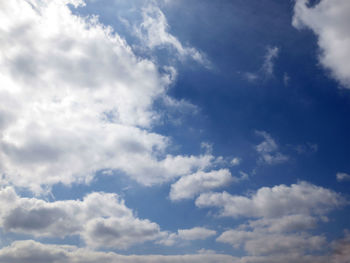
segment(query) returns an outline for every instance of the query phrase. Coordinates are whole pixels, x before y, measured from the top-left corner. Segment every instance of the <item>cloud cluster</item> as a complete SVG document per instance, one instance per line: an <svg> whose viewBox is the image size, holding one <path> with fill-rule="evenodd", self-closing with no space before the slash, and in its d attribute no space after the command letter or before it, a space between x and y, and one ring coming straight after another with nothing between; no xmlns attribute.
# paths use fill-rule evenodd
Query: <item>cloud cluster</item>
<svg viewBox="0 0 350 263"><path fill-rule="evenodd" d="M322 0L314 6L310 7L308 0L297 0L295 4L294 10L293 25L299 29L306 27L314 31L318 38L318 44L321 51L319 55L319 59L322 65L327 69L329 69L333 77L341 83L345 88L350 88L350 53L349 49L350 41L349 19L350 3L348 0Z"/></svg>
<svg viewBox="0 0 350 263"><path fill-rule="evenodd" d="M46 245L31 240L27 241L21 241L15 242L11 245L0 250L0 263L36 263L40 262L51 263L93 263L97 262L104 263L177 263L185 262L190 263L212 263L216 262L229 263L233 263L236 259L230 255L210 254L186 255L165 256L157 255L130 255L130 256L115 254L117 253L96 252L86 249L82 249L72 246Z"/></svg>
<svg viewBox="0 0 350 263"><path fill-rule="evenodd" d="M270 188L264 187L249 196L234 196L226 192L220 193L207 193L201 194L197 199L195 204L199 207L216 207L220 208L219 216L227 216L236 218L240 217L253 218L235 229L231 229L224 232L217 238L217 241L230 244L236 248L243 247L248 254L254 256L270 257L274 255L276 259L284 256L287 258L297 255L302 258L310 253L321 251L328 246L327 242L324 236L320 235L310 235L307 230L314 229L319 221L327 221L326 213L347 203L339 194L327 189L303 182L300 183L289 186L281 185Z"/></svg>
<svg viewBox="0 0 350 263"><path fill-rule="evenodd" d="M226 192L220 193L207 193L201 194L197 199L195 204L199 207L217 207L221 208L220 213L221 216L239 217L255 217L274 218L289 215L299 214L308 215L314 214L319 215L326 213L331 210L344 204L343 198L337 193L325 188L317 186L305 182L301 182L290 186L283 185L275 186L271 188L267 187L262 187L255 193L250 196L238 196L232 195Z"/></svg>
<svg viewBox="0 0 350 263"><path fill-rule="evenodd" d="M125 249L132 245L162 238L166 233L160 231L159 225L148 220L137 218L131 209L127 207L122 199L117 194L100 193L96 192L85 196L83 200L71 200L48 202L35 198L22 198L17 195L13 188L9 187L0 190L0 226L4 231L9 232L29 234L38 237L62 237L75 235L79 235L89 247L112 247L116 249Z"/></svg>
<svg viewBox="0 0 350 263"><path fill-rule="evenodd" d="M43 186L50 186L57 183L70 184L74 182L84 183L90 181L98 170L116 170L126 174L141 184L150 185L164 182L209 167L215 158L210 154L198 156L176 155L167 155L167 149L171 146L169 138L152 132L152 127L160 116L153 107L154 100L167 98L166 89L173 80L173 70L166 70L162 75L154 62L136 56L130 46L111 28L100 23L96 17L83 18L73 14L67 4L84 5L82 0L51 1L29 0L14 0L1 3L0 16L0 47L2 51L0 55L0 161L1 183L27 187L36 192L42 191Z"/></svg>

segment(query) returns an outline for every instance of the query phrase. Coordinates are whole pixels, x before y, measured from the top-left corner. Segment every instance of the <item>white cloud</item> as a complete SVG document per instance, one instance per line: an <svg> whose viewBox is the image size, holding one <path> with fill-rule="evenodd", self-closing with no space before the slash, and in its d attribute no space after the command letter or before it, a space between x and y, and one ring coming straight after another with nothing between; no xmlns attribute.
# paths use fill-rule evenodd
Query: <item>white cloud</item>
<svg viewBox="0 0 350 263"><path fill-rule="evenodd" d="M70 184L74 182L83 183L90 182L96 172L104 169L121 171L145 186L160 183L209 167L215 159L212 155L191 156L166 154L167 148L171 146L169 138L152 132L152 126L159 120L159 115L153 108L153 102L160 98L168 98L165 93L168 86L174 79L174 69L160 75L156 64L151 61L137 57L127 43L109 27L100 24L96 17L82 18L72 14L67 4L83 4L83 1L68 0L64 1L15 0L2 2L0 12L0 84L0 168L2 185L10 184L22 187L27 187L36 192L42 191L44 186L50 186L57 183Z"/></svg>
<svg viewBox="0 0 350 263"><path fill-rule="evenodd" d="M0 224L4 231L9 232L21 233L33 235L37 237L62 237L74 235L80 235L88 246L95 247L111 247L119 249L125 249L132 245L148 241L160 239L164 235L157 224L145 219L140 219L135 216L132 210L125 206L124 201L117 194L97 193L88 194L83 200L72 200L49 202L34 198L22 198L18 196L12 188L8 187L0 190Z"/></svg>
<svg viewBox="0 0 350 263"><path fill-rule="evenodd" d="M304 27L311 28L318 37L318 44L321 51L319 55L319 59L322 65L327 69L329 69L333 77L337 80L345 87L350 88L350 53L349 49L350 41L349 19L350 3L348 0L321 0L319 3L312 7L308 7L309 0L297 0L295 4L294 11L293 24L296 28L301 29Z"/></svg>
<svg viewBox="0 0 350 263"><path fill-rule="evenodd" d="M287 254L291 254L296 253L301 254L305 251L319 251L323 249L326 245L326 241L325 237L321 236L311 236L304 234L292 234L288 235L280 234L268 234L256 232L229 230L223 233L217 240L217 241L230 244L238 248L243 245L245 250L251 255L255 255L262 256L260 255Z"/></svg>
<svg viewBox="0 0 350 263"><path fill-rule="evenodd" d="M204 240L217 234L218 233L214 230L209 229L202 227L193 227L195 228L187 229L180 229L175 233L167 233L167 235L163 235L163 238L158 241L158 243L167 246L172 246L176 244L183 244L185 240L186 241L203 240Z"/></svg>
<svg viewBox="0 0 350 263"><path fill-rule="evenodd" d="M350 175L346 173L337 173L336 176L337 181L340 182L346 181L350 181Z"/></svg>
<svg viewBox="0 0 350 263"><path fill-rule="evenodd" d="M181 239L188 240L203 240L214 235L216 235L216 231L208 229L201 227L194 227L196 228L188 229L182 229L178 230L178 235Z"/></svg>
<svg viewBox="0 0 350 263"><path fill-rule="evenodd" d="M231 160L231 164L232 166L236 166L240 165L241 161L242 161L241 158L236 157Z"/></svg>
<svg viewBox="0 0 350 263"><path fill-rule="evenodd" d="M226 192L220 193L207 193L201 194L197 199L195 204L199 207L217 207L221 208L220 212L220 216L242 217L261 218L259 217L269 218L273 218L296 214L309 215L321 215L346 203L339 194L325 188L317 186L305 182L301 182L290 186L283 185L275 186L271 188L267 187L260 188L258 191L250 196L238 196L232 195Z"/></svg>
<svg viewBox="0 0 350 263"><path fill-rule="evenodd" d="M158 6L151 2L147 7L143 8L142 14L143 20L141 24L134 27L136 34L147 47L151 49L157 48L168 47L172 49L177 53L179 58L182 60L189 58L189 57L198 62L207 66L209 66L209 62L206 58L204 54L192 47L184 47L181 43L176 37L169 33L169 26L166 18L164 14Z"/></svg>
<svg viewBox="0 0 350 263"><path fill-rule="evenodd" d="M229 185L232 181L238 180L238 178L233 177L228 169L221 169L219 170L215 170L208 172L199 171L199 172L189 175L181 177L177 182L171 185L170 199L173 200L189 199L200 193Z"/></svg>
<svg viewBox="0 0 350 263"><path fill-rule="evenodd" d="M288 156L283 154L278 151L279 147L275 141L271 136L271 135L264 131L256 131L256 134L264 138L264 141L260 143L260 144L256 146L256 150L260 156L259 160L264 163L271 165L281 163L286 161L290 158Z"/></svg>
<svg viewBox="0 0 350 263"><path fill-rule="evenodd" d="M166 256L160 255L122 255L110 252L97 252L72 246L48 245L29 240L27 241L18 241L11 244L11 245L0 250L0 263L36 263L40 262L51 263L103 263L184 263L212 263L216 262L229 263L239 262L238 258L228 255L204 253L206 254L180 255L170 255Z"/></svg>
<svg viewBox="0 0 350 263"><path fill-rule="evenodd" d="M227 243L238 249L242 247L250 256L242 258L242 262L277 262L281 257L285 257L284 262L291 262L297 258L301 259L293 262L309 262L308 255L312 255L315 251L321 251L329 247L325 237L321 235L312 235L308 233L309 230L314 229L319 221L327 222L326 214L332 210L345 204L346 202L340 195L330 190L303 182L289 186L281 185L270 188L266 187L261 188L256 192L248 196L234 196L227 193L203 193L196 201L197 207L205 207L212 206L221 208L219 216L242 217L253 218L235 229L230 229L222 233L217 239L218 242ZM323 257L321 262L327 262Z"/></svg>
<svg viewBox="0 0 350 263"><path fill-rule="evenodd" d="M264 60L262 65L258 72L247 72L243 73L243 77L250 82L254 83L255 82L259 80L271 78L274 74L274 69L275 61L278 57L280 49L279 48L274 46L275 47L268 47L266 48L266 52L264 56Z"/></svg>
<svg viewBox="0 0 350 263"><path fill-rule="evenodd" d="M262 71L264 72L265 76L272 76L274 71L274 63L278 56L279 52L279 48L277 47L268 47L266 52L264 62L262 66Z"/></svg>

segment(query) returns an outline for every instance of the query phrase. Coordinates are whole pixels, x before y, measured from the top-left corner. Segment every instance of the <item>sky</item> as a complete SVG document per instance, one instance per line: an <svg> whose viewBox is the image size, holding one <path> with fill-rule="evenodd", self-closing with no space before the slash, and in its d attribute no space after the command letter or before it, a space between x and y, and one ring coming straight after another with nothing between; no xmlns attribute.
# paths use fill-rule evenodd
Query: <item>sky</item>
<svg viewBox="0 0 350 263"><path fill-rule="evenodd" d="M0 263L140 263L184 263L348 263L350 259L350 136L350 2L346 0L127 0L0 0Z"/></svg>

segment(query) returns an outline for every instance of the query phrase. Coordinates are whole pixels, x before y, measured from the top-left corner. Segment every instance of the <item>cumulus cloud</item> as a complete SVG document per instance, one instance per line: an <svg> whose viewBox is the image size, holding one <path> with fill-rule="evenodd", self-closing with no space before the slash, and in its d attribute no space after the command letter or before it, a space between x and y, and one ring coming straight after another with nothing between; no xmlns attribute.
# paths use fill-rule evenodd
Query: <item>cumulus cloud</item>
<svg viewBox="0 0 350 263"><path fill-rule="evenodd" d="M240 164L242 160L240 158L236 157L235 157L231 160L231 164L232 166L236 166L240 165Z"/></svg>
<svg viewBox="0 0 350 263"><path fill-rule="evenodd" d="M314 6L310 7L308 0L297 0L294 9L293 26L299 29L306 27L311 29L318 36L318 45L320 49L319 59L322 65L327 69L329 69L333 77L346 88L350 88L350 50L349 52L350 39L349 20L350 4L349 0L322 0Z"/></svg>
<svg viewBox="0 0 350 263"><path fill-rule="evenodd" d="M216 235L218 233L214 230L209 229L202 227L193 227L195 228L187 229L180 229L175 233L170 233L158 242L159 243L163 245L169 246L173 246L175 244L180 244L184 241L204 240L208 238Z"/></svg>
<svg viewBox="0 0 350 263"><path fill-rule="evenodd" d="M327 213L346 204L345 199L339 194L330 190L304 182L289 186L281 185L270 188L266 187L261 188L257 191L247 196L234 196L226 192L220 193L206 193L202 194L197 198L196 203L197 207L205 207L212 206L220 208L219 216L227 216L236 218L243 217L252 219L234 229L230 229L222 233L217 239L217 241L229 244L238 249L242 247L249 255L244 260L255 262L250 256L256 256L256 262L269 262L268 257L274 263L277 258L285 257L284 262L294 262L296 254L300 259L299 263L307 259L307 255L311 255L317 251L321 251L329 246L324 236L320 235L312 235L308 233L309 230L314 229L319 221L328 222Z"/></svg>
<svg viewBox="0 0 350 263"><path fill-rule="evenodd" d="M49 186L58 183L68 185L74 182L83 183L91 181L97 171L105 169L121 171L145 186L160 183L209 167L216 158L209 154L199 156L183 155L170 155L165 152L171 146L169 138L152 132L152 126L159 120L159 115L153 108L153 104L156 99L167 97L165 91L174 78L173 69L161 74L154 62L136 56L130 46L111 28L100 23L96 17L83 18L73 14L67 4L84 5L84 1L65 1L15 0L1 3L0 16L0 47L2 51L0 55L0 135L0 159L1 183L27 187L36 192L41 192L44 185Z"/></svg>
<svg viewBox="0 0 350 263"><path fill-rule="evenodd" d="M97 262L106 263L181 263L214 263L218 262L227 263L278 263L282 262L289 263L330 263L344 263L347 261L331 261L327 255L323 256L311 255L301 255L297 253L285 255L259 256L247 256L240 258L234 257L229 255L217 254L203 250L202 253L189 255L122 255L111 252L98 252L80 248L74 246L52 245L48 245L30 240L18 241L0 250L0 263L36 263L40 262L51 263L93 263Z"/></svg>
<svg viewBox="0 0 350 263"><path fill-rule="evenodd" d="M350 175L346 173L337 173L336 176L337 181L340 182L346 181L350 181Z"/></svg>
<svg viewBox="0 0 350 263"><path fill-rule="evenodd" d="M101 193L93 193L85 196L83 200L69 200L52 202L48 202L35 198L20 198L10 186L0 191L0 224L4 231L11 232L29 234L39 237L62 237L74 235L78 235L82 237L86 244L91 247L112 247L116 249L125 249L132 245L162 238L164 234L160 230L159 225L148 220L137 218L132 210L125 205L124 200L115 194Z"/></svg>
<svg viewBox="0 0 350 263"><path fill-rule="evenodd" d="M185 176L181 178L175 183L171 185L170 199L173 200L189 199L200 193L222 187L229 185L232 181L238 181L238 178L232 176L228 169L221 169L219 170L214 170L210 172L205 172L201 171L190 175Z"/></svg>
<svg viewBox="0 0 350 263"><path fill-rule="evenodd" d="M312 214L321 215L335 208L339 207L345 203L344 199L337 193L331 190L304 182L301 182L290 186L283 185L275 186L271 188L267 187L262 187L255 193L250 196L238 196L232 195L226 192L220 193L202 193L197 199L195 204L199 207L217 207L221 208L220 213L221 216L239 217L251 217L258 218L263 217L268 218L272 218L295 214L312 215Z"/></svg>
<svg viewBox="0 0 350 263"><path fill-rule="evenodd" d="M74 246L47 245L30 240L26 241L18 241L13 243L9 246L5 247L0 250L0 263L36 263L40 262L51 263L93 263L97 262L104 263L179 263L183 262L192 263L212 263L216 262L229 263L239 262L238 259L229 255L204 253L202 254L165 256L159 255L122 255L110 252L97 252L85 249L78 248Z"/></svg>
<svg viewBox="0 0 350 263"><path fill-rule="evenodd" d="M268 234L256 232L240 231L234 230L230 230L223 233L217 240L217 241L230 244L238 248L242 245L244 245L244 249L251 255L267 255L292 253L297 253L301 254L305 251L319 251L323 249L326 245L326 241L325 237L321 236L311 236L304 234L292 234L288 235L278 234Z"/></svg>
<svg viewBox="0 0 350 263"><path fill-rule="evenodd" d="M264 138L264 141L260 143L260 144L256 146L256 150L260 156L258 161L271 165L281 163L286 161L290 158L288 156L283 154L278 151L279 147L275 141L271 136L271 135L264 131L256 131L256 134Z"/></svg>

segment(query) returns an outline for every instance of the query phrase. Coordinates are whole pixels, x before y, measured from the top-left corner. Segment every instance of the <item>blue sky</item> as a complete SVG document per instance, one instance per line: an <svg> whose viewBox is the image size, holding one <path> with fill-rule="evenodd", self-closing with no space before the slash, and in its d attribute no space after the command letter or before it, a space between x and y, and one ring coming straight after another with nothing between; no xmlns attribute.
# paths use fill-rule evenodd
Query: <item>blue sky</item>
<svg viewBox="0 0 350 263"><path fill-rule="evenodd" d="M294 1L260 0L243 1L123 0L15 0L0 3L0 172L0 262L9 263L169 262L292 263L347 263L350 259L349 209L350 161L350 126L348 120L350 113L350 32L348 28L350 5L347 0Z"/></svg>

